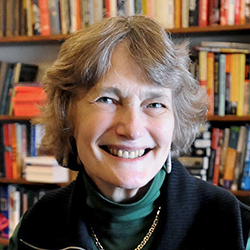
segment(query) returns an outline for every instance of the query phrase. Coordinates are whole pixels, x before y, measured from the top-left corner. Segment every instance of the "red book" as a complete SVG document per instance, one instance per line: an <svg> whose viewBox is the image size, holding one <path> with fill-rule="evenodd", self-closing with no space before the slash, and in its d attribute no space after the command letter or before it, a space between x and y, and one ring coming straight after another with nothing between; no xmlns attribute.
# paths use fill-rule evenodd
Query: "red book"
<svg viewBox="0 0 250 250"><path fill-rule="evenodd" d="M210 1L206 0L199 0L199 13L198 24L201 28L202 27L208 26L208 2Z"/></svg>
<svg viewBox="0 0 250 250"><path fill-rule="evenodd" d="M214 115L214 57L215 59L214 54L213 52L208 52L207 55L207 93L209 100L208 116L209 115Z"/></svg>
<svg viewBox="0 0 250 250"><path fill-rule="evenodd" d="M39 7L40 11L40 17L41 31L41 35L50 35L50 21L49 10L48 1L46 0L38 0Z"/></svg>
<svg viewBox="0 0 250 250"><path fill-rule="evenodd" d="M3 125L4 137L4 154L5 160L4 158L5 166L5 172L6 178L13 178L13 174L12 159L12 124L5 124Z"/></svg>
<svg viewBox="0 0 250 250"><path fill-rule="evenodd" d="M221 0L220 15L220 25L228 25L228 12L229 4L229 0Z"/></svg>
<svg viewBox="0 0 250 250"><path fill-rule="evenodd" d="M235 3L235 16L234 25L239 25L241 21L240 20L240 10L241 0L233 0L235 1L234 5Z"/></svg>

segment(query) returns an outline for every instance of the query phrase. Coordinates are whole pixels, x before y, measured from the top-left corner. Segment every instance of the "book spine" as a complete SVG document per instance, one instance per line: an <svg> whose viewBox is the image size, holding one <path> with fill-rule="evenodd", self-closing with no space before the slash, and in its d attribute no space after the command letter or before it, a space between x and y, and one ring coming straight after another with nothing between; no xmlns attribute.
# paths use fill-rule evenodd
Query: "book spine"
<svg viewBox="0 0 250 250"><path fill-rule="evenodd" d="M50 35L50 22L49 11L48 0L38 0L38 2L40 10L40 14L41 30L41 35L45 36Z"/></svg>
<svg viewBox="0 0 250 250"><path fill-rule="evenodd" d="M240 54L238 55L239 57L239 79L238 83L239 95L238 100L237 111L236 115L240 117L244 115L244 95L245 77L245 73L246 55L244 54Z"/></svg>
<svg viewBox="0 0 250 250"><path fill-rule="evenodd" d="M197 53L199 53L199 81L201 88L205 89L206 91L207 85L207 51L201 51L201 50Z"/></svg>
<svg viewBox="0 0 250 250"><path fill-rule="evenodd" d="M219 57L219 110L218 115L220 116L224 116L225 114L225 93L226 79L225 62L226 57L225 54L220 54Z"/></svg>
<svg viewBox="0 0 250 250"><path fill-rule="evenodd" d="M207 115L214 115L214 54L213 52L209 52L208 54L207 52L207 93L209 100L209 106Z"/></svg>
<svg viewBox="0 0 250 250"><path fill-rule="evenodd" d="M198 9L199 0L190 0L189 3L189 26L198 26L198 15L199 7Z"/></svg>
<svg viewBox="0 0 250 250"><path fill-rule="evenodd" d="M174 0L174 24L175 28L181 28L181 0Z"/></svg>
<svg viewBox="0 0 250 250"><path fill-rule="evenodd" d="M202 27L208 26L208 0L200 0L199 3L199 7L198 24L201 28Z"/></svg>

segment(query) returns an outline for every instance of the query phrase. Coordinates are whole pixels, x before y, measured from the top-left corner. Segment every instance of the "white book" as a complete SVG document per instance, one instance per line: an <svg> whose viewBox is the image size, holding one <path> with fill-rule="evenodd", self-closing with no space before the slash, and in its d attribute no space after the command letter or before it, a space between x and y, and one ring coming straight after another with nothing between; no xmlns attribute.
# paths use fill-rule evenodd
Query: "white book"
<svg viewBox="0 0 250 250"><path fill-rule="evenodd" d="M91 5L92 9L89 11L93 13L93 22L97 22L103 19L103 8L104 10L103 1L101 0L94 0L89 2L92 2L92 7Z"/></svg>
<svg viewBox="0 0 250 250"><path fill-rule="evenodd" d="M160 22L163 26L163 27L167 29L171 29L174 28L174 0L155 0L155 19Z"/></svg>
<svg viewBox="0 0 250 250"><path fill-rule="evenodd" d="M24 158L24 166L31 165L44 165L57 166L59 165L57 161L54 156L37 156L31 157L33 156L28 156Z"/></svg>
<svg viewBox="0 0 250 250"><path fill-rule="evenodd" d="M59 166L36 166L30 165L26 167L24 176L27 181L33 182L52 183L65 183L69 182L69 170L66 168Z"/></svg>
<svg viewBox="0 0 250 250"><path fill-rule="evenodd" d="M131 16L135 14L135 5L134 0L126 0L125 4L125 8L126 16Z"/></svg>

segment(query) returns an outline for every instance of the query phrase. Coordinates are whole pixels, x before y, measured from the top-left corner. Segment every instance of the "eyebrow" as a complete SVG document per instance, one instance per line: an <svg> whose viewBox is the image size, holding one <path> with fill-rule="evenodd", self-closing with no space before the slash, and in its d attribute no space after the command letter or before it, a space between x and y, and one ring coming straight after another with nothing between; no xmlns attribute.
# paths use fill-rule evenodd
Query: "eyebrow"
<svg viewBox="0 0 250 250"><path fill-rule="evenodd" d="M147 91L145 95L146 99L164 99L168 99L166 100L170 101L170 96L167 94L161 92L163 91L159 90L159 91L154 90L152 91ZM118 96L122 96L122 93L119 88L113 87L108 87L104 88L99 88L99 92L105 94L114 94Z"/></svg>

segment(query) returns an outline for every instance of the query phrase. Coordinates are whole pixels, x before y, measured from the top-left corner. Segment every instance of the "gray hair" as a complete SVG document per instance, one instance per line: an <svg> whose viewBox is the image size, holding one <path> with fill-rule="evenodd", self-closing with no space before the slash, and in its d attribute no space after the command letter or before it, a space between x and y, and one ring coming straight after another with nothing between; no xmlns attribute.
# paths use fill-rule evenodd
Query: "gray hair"
<svg viewBox="0 0 250 250"><path fill-rule="evenodd" d="M81 89L87 91L94 86L109 68L112 55L115 47L122 41L126 41L128 49L132 59L143 70L154 85L171 88L173 95L173 106L175 121L174 136L171 148L172 155L177 156L181 153L187 151L199 132L200 125L205 122L208 102L207 101L206 93L202 91L196 79L189 71L190 60L189 57L188 44L175 45L169 35L160 24L151 18L140 15L126 17L121 16L104 19L100 22L94 24L87 29L78 31L69 38L63 43L57 59L50 69L48 69L43 80L43 85L48 97L48 101L38 122L45 124L45 135L43 139L43 146L51 150L56 157L59 163L63 165L63 159L68 155L76 161L77 156L77 152L74 141L74 107L78 95Z"/></svg>

